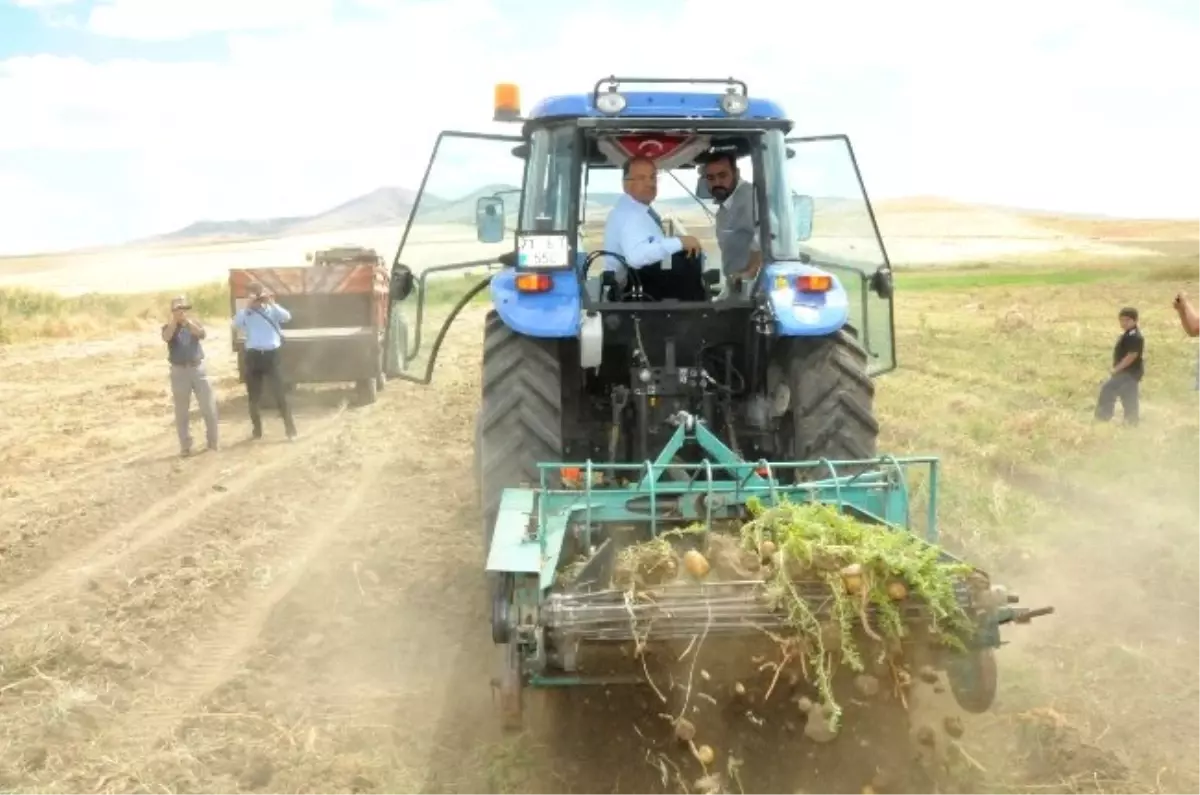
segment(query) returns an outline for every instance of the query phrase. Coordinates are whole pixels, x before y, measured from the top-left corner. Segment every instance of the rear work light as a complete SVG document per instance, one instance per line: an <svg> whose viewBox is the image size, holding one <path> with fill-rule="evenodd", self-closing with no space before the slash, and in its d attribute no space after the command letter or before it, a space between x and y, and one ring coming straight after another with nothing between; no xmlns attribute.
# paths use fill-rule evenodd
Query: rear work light
<svg viewBox="0 0 1200 795"><path fill-rule="evenodd" d="M805 293L819 293L829 291L832 287L832 278L827 275L804 275L797 277L795 284L797 291Z"/></svg>
<svg viewBox="0 0 1200 795"><path fill-rule="evenodd" d="M540 293L549 291L553 284L551 276L546 273L520 273L515 276L516 287L518 292L529 293Z"/></svg>

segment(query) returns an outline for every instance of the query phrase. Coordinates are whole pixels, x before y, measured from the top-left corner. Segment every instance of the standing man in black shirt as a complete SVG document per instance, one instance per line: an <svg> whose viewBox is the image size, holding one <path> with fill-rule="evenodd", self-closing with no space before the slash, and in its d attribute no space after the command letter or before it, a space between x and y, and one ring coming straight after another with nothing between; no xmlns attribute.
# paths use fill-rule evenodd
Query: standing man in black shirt
<svg viewBox="0 0 1200 795"><path fill-rule="evenodd" d="M194 391L205 423L208 450L216 450L218 446L218 422L215 396L204 365L204 355L201 342L206 336L206 331L202 325L188 314L191 307L186 297L178 296L171 301L171 319L163 325L161 333L168 350L168 357L171 367L170 380L174 404L176 425L182 456L191 455L192 443L189 418L191 397Z"/></svg>
<svg viewBox="0 0 1200 795"><path fill-rule="evenodd" d="M1120 310L1118 317L1123 332L1118 339L1113 351L1113 363L1110 378L1102 385L1095 411L1096 420L1107 421L1112 419L1117 399L1121 401L1124 419L1126 425L1137 425L1139 420L1139 386L1144 373L1144 338L1138 326L1138 313L1135 308L1127 307Z"/></svg>

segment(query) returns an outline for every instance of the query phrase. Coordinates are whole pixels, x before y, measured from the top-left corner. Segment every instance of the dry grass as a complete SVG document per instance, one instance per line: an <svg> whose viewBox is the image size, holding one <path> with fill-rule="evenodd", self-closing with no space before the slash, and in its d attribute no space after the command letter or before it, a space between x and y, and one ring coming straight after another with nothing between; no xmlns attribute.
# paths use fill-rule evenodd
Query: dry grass
<svg viewBox="0 0 1200 795"><path fill-rule="evenodd" d="M68 339L83 340L106 339L120 333L144 331L166 321L170 299L179 292L188 294L197 317L212 319L228 318L230 314L227 282L214 282L180 291L128 294L92 293L74 297L63 297L52 292L0 287L0 346L23 342ZM443 308L457 300L481 276L469 275L430 279L427 299L435 308ZM486 294L477 297L476 304L486 300Z"/></svg>
<svg viewBox="0 0 1200 795"><path fill-rule="evenodd" d="M1 315L18 340L44 336L35 317L108 338L129 316L140 332L87 347L66 342L10 343L0 350L0 482L0 791L622 791L659 784L626 713L612 714L583 694L571 720L536 724L528 735L500 741L487 683L491 670L471 469L471 421L477 406L481 311L472 306L452 332L430 389L392 383L375 406L338 414L339 390L305 390L297 396L301 443L244 445L244 408L225 346L210 353L221 400L224 452L182 463L175 458L160 346L153 333L165 295L60 301L25 295ZM1197 294L1195 259L1108 268L976 268L900 275L897 297L898 371L880 379L877 399L887 451L943 456L942 526L948 545L987 565L1031 605L1054 602L1057 615L1006 633L1013 643L1000 651L1002 691L994 713L969 722L962 748L988 772L979 786L990 791L1194 791L1200 784L1196 766L1198 438L1195 341L1184 338L1169 304L1176 290ZM1140 307L1148 342L1143 427L1095 426L1090 412L1117 333L1116 310L1127 303ZM215 286L204 315L225 315L225 295ZM267 415L268 437L280 435L277 418Z"/></svg>
<svg viewBox="0 0 1200 795"><path fill-rule="evenodd" d="M1197 528L1200 518L1194 486L1200 478L1200 428L1196 406L1197 341L1186 338L1170 303L1177 290L1196 298L1197 266L1193 259L1159 264L1129 263L1114 270L1016 274L936 275L912 279L899 305L898 334L901 370L881 381L878 399L886 448L898 452L934 452L944 457L942 528L949 545L988 565L1032 604L1055 603L1059 613L1037 626L1009 630L1013 645L999 652L1004 683L995 727L981 727L982 744L971 743L972 753L1004 773L988 785L1020 792L1060 786L1056 774L1076 788L1106 791L1192 791L1200 785L1194 754L1197 718ZM1118 332L1116 311L1125 304L1139 307L1147 345L1141 428L1097 425L1090 416ZM1048 769L1046 749L1028 747L1029 732L1019 733L1015 748L1007 725L1025 711L1049 705L1064 717L1083 748L1065 770ZM1013 757L1034 759L1024 768L1010 764ZM1098 743L1106 753L1086 750L1090 743Z"/></svg>
<svg viewBox="0 0 1200 795"><path fill-rule="evenodd" d="M17 288L0 288L0 345L33 340L75 338L91 339L109 337L118 332L140 330L151 324L165 322L169 301L176 292L151 294L91 294L69 298L46 292ZM209 317L227 314L228 303L227 290L223 284L216 283L187 292L197 313Z"/></svg>

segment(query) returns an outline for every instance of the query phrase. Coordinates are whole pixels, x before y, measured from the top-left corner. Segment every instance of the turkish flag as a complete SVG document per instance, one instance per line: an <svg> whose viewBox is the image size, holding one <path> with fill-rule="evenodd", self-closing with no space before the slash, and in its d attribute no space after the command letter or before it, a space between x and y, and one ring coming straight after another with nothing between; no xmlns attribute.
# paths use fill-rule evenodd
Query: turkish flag
<svg viewBox="0 0 1200 795"><path fill-rule="evenodd" d="M653 134L617 136L617 144L628 157L643 156L657 161L672 154L690 140L693 136L685 135Z"/></svg>

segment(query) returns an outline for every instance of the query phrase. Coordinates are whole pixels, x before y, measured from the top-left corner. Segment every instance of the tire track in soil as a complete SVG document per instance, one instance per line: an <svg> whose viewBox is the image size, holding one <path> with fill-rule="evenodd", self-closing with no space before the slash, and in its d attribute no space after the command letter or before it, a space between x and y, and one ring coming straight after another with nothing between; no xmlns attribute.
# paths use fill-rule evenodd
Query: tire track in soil
<svg viewBox="0 0 1200 795"><path fill-rule="evenodd" d="M131 520L108 532L56 563L49 569L0 594L0 615L5 617L2 625L9 625L19 618L20 612L83 583L91 573L112 565L133 553L168 536L206 512L216 504L245 492L267 476L294 463L312 446L339 428L347 404L343 402L334 414L320 421L317 427L278 455L264 462L248 456L229 467L227 459L216 457L194 476L191 482L180 491L151 505ZM121 549L106 553L106 549L123 541L129 541ZM171 518L160 524L153 524L168 513Z"/></svg>
<svg viewBox="0 0 1200 795"><path fill-rule="evenodd" d="M73 359L85 359L93 360L139 353L143 350L159 349L158 343L148 343L146 333L131 333L109 338L87 341L38 341L21 345L17 351L0 351L0 371L17 367L26 368L32 364L57 363Z"/></svg>
<svg viewBox="0 0 1200 795"><path fill-rule="evenodd" d="M7 497L0 493L0 505L9 517L8 511L61 494L114 468L122 469L155 456L175 458L176 442L165 441L160 434L156 433L117 453L69 468L59 468L58 476L52 479L49 488L40 484L36 492Z"/></svg>
<svg viewBox="0 0 1200 795"><path fill-rule="evenodd" d="M388 454L378 454L364 463L361 470L354 475L355 485L329 514L320 513L307 524L307 534L293 541L294 554L289 556L292 564L286 575L260 596L250 598L241 610L239 619L213 628L189 653L190 665L169 670L149 686L153 692L169 693L169 703L129 713L108 729L107 733L133 752L146 752L158 740L173 731L180 721L206 697L239 672L239 667L255 644L275 608L296 588L314 560L325 548L371 493L392 456Z"/></svg>

